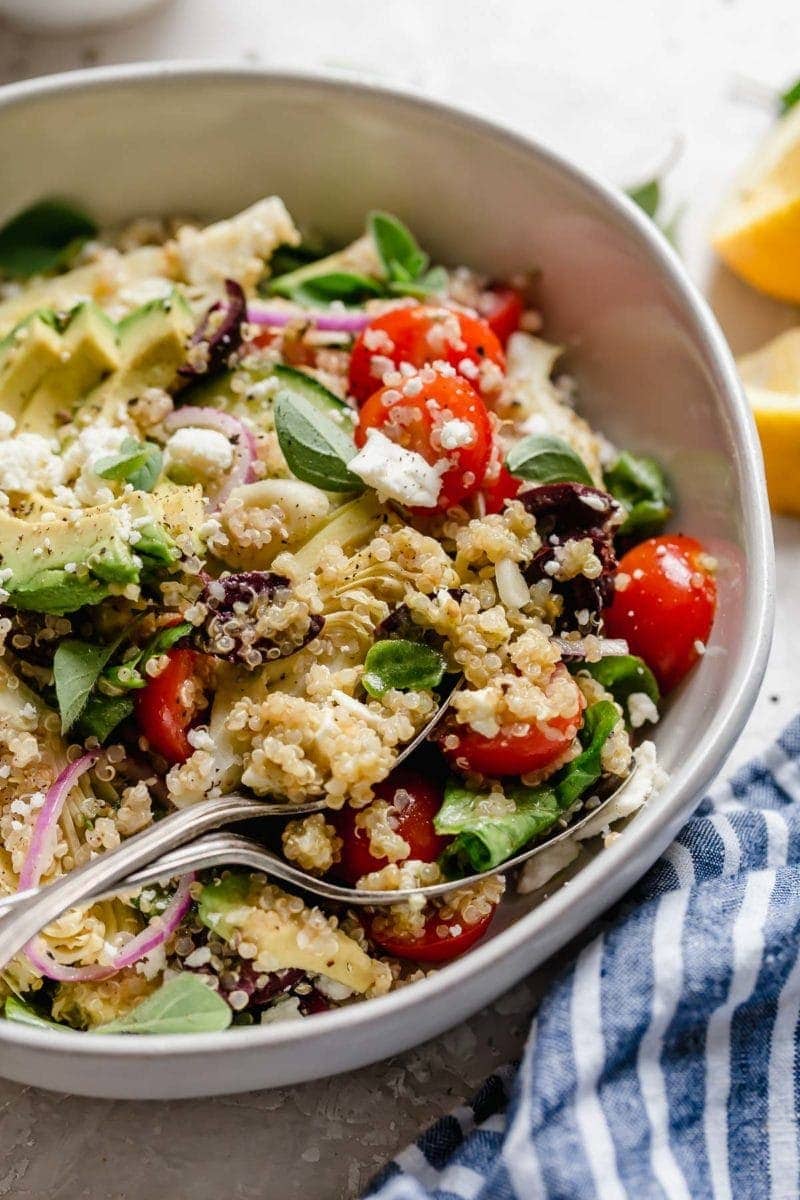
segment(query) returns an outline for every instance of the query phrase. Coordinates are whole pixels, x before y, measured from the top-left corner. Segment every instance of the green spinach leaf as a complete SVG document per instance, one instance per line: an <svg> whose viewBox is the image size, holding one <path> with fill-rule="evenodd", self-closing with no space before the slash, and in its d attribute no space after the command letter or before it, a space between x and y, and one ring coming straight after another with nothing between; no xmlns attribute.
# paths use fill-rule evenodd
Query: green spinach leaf
<svg viewBox="0 0 800 1200"><path fill-rule="evenodd" d="M9 220L0 230L0 272L12 278L21 279L53 270L67 264L83 243L96 234L97 226L88 216L68 203L57 200L45 200L32 205Z"/></svg>
<svg viewBox="0 0 800 1200"><path fill-rule="evenodd" d="M83 738L95 736L102 745L118 725L134 712L134 703L130 698L122 696L114 697L96 694L90 695L78 720L78 730Z"/></svg>
<svg viewBox="0 0 800 1200"><path fill-rule="evenodd" d="M627 516L617 532L621 535L635 534L644 538L659 531L671 514L671 496L668 482L662 469L655 459L644 456L636 456L626 451L621 454L615 462L604 474L605 488L624 506Z"/></svg>
<svg viewBox="0 0 800 1200"><path fill-rule="evenodd" d="M506 465L511 474L519 478L540 484L564 482L575 482L594 487L594 482L584 462L570 446L560 438L549 435L529 435L512 447L507 456Z"/></svg>
<svg viewBox="0 0 800 1200"><path fill-rule="evenodd" d="M606 656L598 662L577 662L570 665L571 673L586 672L599 682L610 693L622 708L624 713L628 714L627 703L631 695L641 693L646 695L657 707L660 701L660 691L654 675L642 658L632 655Z"/></svg>
<svg viewBox="0 0 800 1200"><path fill-rule="evenodd" d="M421 643L398 638L378 641L371 647L366 656L362 681L365 690L373 697L379 697L392 688L404 691L435 688L441 681L445 670L445 660L439 652Z"/></svg>
<svg viewBox="0 0 800 1200"><path fill-rule="evenodd" d="M103 1035L109 1033L152 1034L199 1033L223 1031L231 1024L232 1011L226 1001L195 975L185 972L169 980L126 1015L91 1030L93 1034Z"/></svg>

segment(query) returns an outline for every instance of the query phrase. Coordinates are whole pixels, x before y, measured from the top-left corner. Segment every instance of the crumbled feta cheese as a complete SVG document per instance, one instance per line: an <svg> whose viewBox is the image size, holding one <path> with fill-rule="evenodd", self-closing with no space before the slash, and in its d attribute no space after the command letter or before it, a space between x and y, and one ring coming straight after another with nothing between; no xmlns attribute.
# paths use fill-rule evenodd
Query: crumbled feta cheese
<svg viewBox="0 0 800 1200"><path fill-rule="evenodd" d="M0 441L0 487L5 493L32 494L36 492L51 492L62 480L62 459L54 453L52 443L47 439L35 433L23 433L16 437Z"/></svg>
<svg viewBox="0 0 800 1200"><path fill-rule="evenodd" d="M657 723L659 717L658 710L656 706L647 694L640 692L634 692L629 695L627 703L631 727L638 730L645 722Z"/></svg>
<svg viewBox="0 0 800 1200"><path fill-rule="evenodd" d="M228 469L232 465L234 451L230 440L223 434L215 430L188 426L176 430L167 443L165 451L165 464L168 470L172 467L177 467L188 474L201 479L218 474Z"/></svg>
<svg viewBox="0 0 800 1200"><path fill-rule="evenodd" d="M118 454L125 439L131 436L131 430L123 426L111 425L106 422L98 422L82 430L64 452L62 458L65 482L73 482L74 493L79 503L92 505L110 502L114 497L113 489L109 487L108 481L101 479L96 473L94 467L101 459Z"/></svg>
<svg viewBox="0 0 800 1200"><path fill-rule="evenodd" d="M277 196L262 200L230 219L216 223L200 230L187 226L179 230L175 243L184 276L188 283L204 288L221 287L226 279L236 279L246 291L255 286L274 250L281 244L298 245L300 236L283 202Z"/></svg>
<svg viewBox="0 0 800 1200"><path fill-rule="evenodd" d="M444 450L449 451L473 444L476 439L476 431L474 426L470 421L455 418L445 422L442 426L439 434L440 444Z"/></svg>
<svg viewBox="0 0 800 1200"><path fill-rule="evenodd" d="M441 490L441 476L449 468L446 460L431 466L418 452L408 450L387 438L380 430L370 429L364 446L348 465L350 470L376 491L382 499L391 498L409 506L431 508L436 506Z"/></svg>

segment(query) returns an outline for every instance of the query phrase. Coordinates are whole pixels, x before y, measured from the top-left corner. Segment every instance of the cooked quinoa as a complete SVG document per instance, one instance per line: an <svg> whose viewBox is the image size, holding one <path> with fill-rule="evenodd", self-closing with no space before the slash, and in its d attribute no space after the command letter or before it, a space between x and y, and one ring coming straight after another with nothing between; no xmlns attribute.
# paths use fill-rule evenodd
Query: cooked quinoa
<svg viewBox="0 0 800 1200"><path fill-rule="evenodd" d="M324 810L270 822L271 844L302 870L363 889L417 893L375 910L325 905L234 867L68 911L0 971L0 1000L81 1030L121 1020L180 978L199 980L224 1000L235 1024L301 1017L409 984L483 935L506 887L503 862L599 805L632 770L633 734L658 719L657 689L647 666L604 636L604 612L613 597L619 539L631 502L616 499L604 473L617 452L574 411L574 386L558 368L562 349L538 337L543 321L522 278L503 291L467 267L430 269L421 249L397 266L382 239L417 245L395 217L372 213L364 238L314 260L281 200L273 196L216 225L143 218L86 244L68 268L6 289L0 313L0 892L46 883L135 835L169 812L233 790L300 806L316 800ZM483 876L431 901L418 889L474 874ZM424 745L400 767L402 751L438 716ZM498 314L508 294L517 308L507 329ZM355 279L356 294L335 294L340 280Z"/></svg>

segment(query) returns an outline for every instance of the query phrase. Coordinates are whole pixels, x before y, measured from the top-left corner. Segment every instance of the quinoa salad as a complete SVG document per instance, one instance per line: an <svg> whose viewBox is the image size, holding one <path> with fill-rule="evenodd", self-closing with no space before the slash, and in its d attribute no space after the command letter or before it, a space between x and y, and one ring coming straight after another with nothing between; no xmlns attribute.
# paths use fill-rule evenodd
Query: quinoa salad
<svg viewBox="0 0 800 1200"><path fill-rule="evenodd" d="M468 950L489 930L506 886L502 863L580 822L574 835L546 847L508 882L524 892L545 887L580 855L580 839L620 836L612 827L656 792L660 773L648 734L662 701L704 653L716 607L715 561L694 537L662 531L671 514L670 486L658 460L615 447L579 415L580 399L538 307L535 271L499 282L464 267L435 266L398 216L369 212L362 237L340 249L297 227L282 200L273 196L218 224L147 218L101 234L87 214L61 201L41 201L0 228L0 895L46 884L180 808L233 791L290 804L323 801L323 811L262 821L254 835L305 872L360 888L397 891L486 872L486 877L433 900L418 897L375 909L324 904L239 868L201 872L66 911L0 971L0 1010L8 1020L97 1032L206 1030L305 1017L406 985ZM399 766L398 755L431 722L428 738Z"/></svg>

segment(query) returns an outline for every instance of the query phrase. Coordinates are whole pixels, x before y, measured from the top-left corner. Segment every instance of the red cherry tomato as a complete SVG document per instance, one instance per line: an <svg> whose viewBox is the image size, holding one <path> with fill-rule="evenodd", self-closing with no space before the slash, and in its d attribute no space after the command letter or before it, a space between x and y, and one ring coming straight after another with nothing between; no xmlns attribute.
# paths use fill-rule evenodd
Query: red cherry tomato
<svg viewBox="0 0 800 1200"><path fill-rule="evenodd" d="M704 559L703 547L696 539L680 535L666 535L645 540L626 553L619 564L619 571L629 579L624 589L616 591L611 605L605 611L605 627L608 637L626 639L632 653L643 658L652 669L661 687L667 692L677 686L696 662L711 631L716 607L716 582Z"/></svg>
<svg viewBox="0 0 800 1200"><path fill-rule="evenodd" d="M481 315L504 348L512 333L518 330L525 305L522 294L515 288L503 285L497 285L484 294L479 305Z"/></svg>
<svg viewBox="0 0 800 1200"><path fill-rule="evenodd" d="M364 446L368 429L378 429L393 441L420 454L432 466L446 458L452 465L441 476L441 489L436 507L442 511L459 503L480 488L490 459L492 444L492 431L488 413L482 400L466 381L456 376L447 377L436 374L432 381L423 383L417 395L406 395L401 389L383 388L372 395L362 407L355 433L356 446ZM467 423L471 428L471 442L448 450L441 439L446 425L454 420ZM431 508L419 512L432 512Z"/></svg>
<svg viewBox="0 0 800 1200"><path fill-rule="evenodd" d="M385 801L395 808L395 830L410 846L410 859L433 863L452 839L436 834L433 821L442 804L442 793L440 787L416 772L399 768L374 788L376 799ZM346 807L332 817L337 833L343 840L341 858L334 869L336 875L351 884L355 884L360 877L388 866L388 859L375 857L370 851L368 832L355 824L358 810Z"/></svg>
<svg viewBox="0 0 800 1200"><path fill-rule="evenodd" d="M520 737L502 729L492 737L480 734L466 726L450 721L439 736L441 748L448 759L456 768L476 772L493 777L525 774L545 768L562 756L573 740L579 728L585 701L578 687L567 675L564 666L557 666L545 691L558 684L561 689L565 676L575 689L575 708L572 714L553 718L545 724L530 724ZM459 737L458 745L452 748L446 744L454 736Z"/></svg>
<svg viewBox="0 0 800 1200"><path fill-rule="evenodd" d="M513 476L504 465L501 465L496 477L490 482L486 479L481 489L486 513L498 513L502 511L507 500L514 499L522 486L523 481Z"/></svg>
<svg viewBox="0 0 800 1200"><path fill-rule="evenodd" d="M493 911L474 924L467 925L455 915L443 920L435 911L427 920L422 933L413 938L404 938L381 931L373 922L368 931L371 940L392 956L424 963L436 963L449 961L461 955L484 935L494 915ZM444 927L451 928L458 925L461 931L454 934L447 933L443 936L438 930Z"/></svg>
<svg viewBox="0 0 800 1200"><path fill-rule="evenodd" d="M486 360L495 363L501 370L505 370L505 358L501 344L496 335L485 321L451 309L420 305L415 307L394 309L375 319L357 338L351 355L349 375L351 392L362 404L381 386L387 360L396 367L406 362L418 369L436 361L446 361L481 391L477 369Z"/></svg>
<svg viewBox="0 0 800 1200"><path fill-rule="evenodd" d="M192 650L179 648L168 650L169 664L135 695L135 713L138 724L153 750L172 763L184 762L194 751L186 735L197 712L193 705L187 705L184 695L185 686L198 676L197 666L201 656Z"/></svg>

